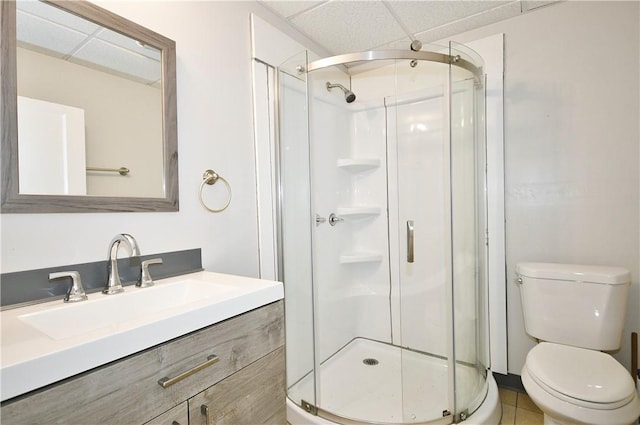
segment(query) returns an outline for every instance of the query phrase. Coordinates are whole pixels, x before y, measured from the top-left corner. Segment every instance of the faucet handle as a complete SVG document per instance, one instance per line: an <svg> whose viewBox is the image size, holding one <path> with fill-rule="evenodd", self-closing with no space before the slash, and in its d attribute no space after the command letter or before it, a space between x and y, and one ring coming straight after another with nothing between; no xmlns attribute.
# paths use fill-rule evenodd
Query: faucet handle
<svg viewBox="0 0 640 425"><path fill-rule="evenodd" d="M149 266L155 264L162 264L163 262L162 258L157 258L153 259L146 260L141 262L141 273L140 280L135 285L142 288L153 286L154 284L149 272Z"/></svg>
<svg viewBox="0 0 640 425"><path fill-rule="evenodd" d="M49 280L67 277L71 277L72 282L70 287L64 299L64 302L77 302L87 300L88 298L83 287L82 282L80 275L77 271L65 271L63 272L55 272L49 274Z"/></svg>

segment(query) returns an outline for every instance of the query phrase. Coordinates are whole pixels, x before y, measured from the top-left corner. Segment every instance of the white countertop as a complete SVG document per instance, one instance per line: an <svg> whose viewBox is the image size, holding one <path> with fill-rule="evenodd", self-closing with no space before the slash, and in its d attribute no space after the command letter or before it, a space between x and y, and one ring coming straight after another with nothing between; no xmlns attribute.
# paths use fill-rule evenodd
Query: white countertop
<svg viewBox="0 0 640 425"><path fill-rule="evenodd" d="M125 294L107 295L99 293L88 294L90 300L77 303L64 303L60 300L7 310L0 312L1 329L0 362L0 393L2 401L69 377L107 363L281 299L284 295L283 285L279 282L208 272L198 272L170 278L157 280L155 287L147 288L125 287ZM126 297L127 293L141 299L156 288L165 289L176 286L185 281L195 282L199 285L209 284L222 289L218 295L188 299L180 305L156 311L138 313L127 310L119 318L114 314L112 326L98 323L94 320L78 321L67 330L61 329L46 333L25 320L30 317L38 317L39 313L57 310L73 317L74 307L83 304L83 311L91 310L100 311L100 305L117 297ZM101 315L99 322L106 322Z"/></svg>

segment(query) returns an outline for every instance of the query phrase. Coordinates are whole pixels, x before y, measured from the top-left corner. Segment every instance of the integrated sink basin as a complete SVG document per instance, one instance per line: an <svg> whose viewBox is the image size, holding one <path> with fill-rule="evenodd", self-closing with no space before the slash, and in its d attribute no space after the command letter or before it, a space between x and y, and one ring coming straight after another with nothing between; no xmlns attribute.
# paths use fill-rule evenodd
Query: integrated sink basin
<svg viewBox="0 0 640 425"><path fill-rule="evenodd" d="M56 340L78 336L99 329L108 329L116 333L131 321L143 321L166 314L171 309L177 311L182 308L190 308L207 302L214 298L218 301L231 297L240 290L232 286L192 279L188 279L145 288L128 287L124 293L115 295L94 295L88 301L71 304L59 303L57 307L38 312L22 314L18 318L30 326Z"/></svg>
<svg viewBox="0 0 640 425"><path fill-rule="evenodd" d="M281 299L284 295L283 285L279 282L208 272L198 272L157 281L153 287L145 288L127 286L124 293L109 295L98 293L88 294L89 300L76 303L64 303L60 300L0 311L1 332L0 357L0 394L3 401L127 356Z"/></svg>

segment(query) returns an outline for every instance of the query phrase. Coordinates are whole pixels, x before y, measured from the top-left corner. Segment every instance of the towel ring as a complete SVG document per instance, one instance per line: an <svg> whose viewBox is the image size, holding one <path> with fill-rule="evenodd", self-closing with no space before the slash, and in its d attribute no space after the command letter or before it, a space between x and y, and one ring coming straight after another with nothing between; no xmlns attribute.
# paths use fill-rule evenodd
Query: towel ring
<svg viewBox="0 0 640 425"><path fill-rule="evenodd" d="M199 199L202 206L207 210L211 212L217 213L225 210L230 204L232 196L231 188L228 182L222 177L214 171L209 169L204 172L203 176L203 180L200 186L199 193ZM210 185L215 184L218 180L222 181L225 185L227 189L228 193L228 198L224 206L218 209L214 209L207 206L204 201L202 192L205 184Z"/></svg>

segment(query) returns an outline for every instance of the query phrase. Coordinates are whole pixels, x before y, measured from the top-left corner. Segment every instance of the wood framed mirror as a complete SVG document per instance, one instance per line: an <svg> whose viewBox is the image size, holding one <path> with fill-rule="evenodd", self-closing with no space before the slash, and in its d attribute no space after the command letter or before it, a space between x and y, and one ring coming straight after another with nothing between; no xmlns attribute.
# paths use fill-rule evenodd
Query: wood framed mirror
<svg viewBox="0 0 640 425"><path fill-rule="evenodd" d="M134 212L175 211L179 210L176 90L176 50L174 41L88 2L51 0L47 1L3 1L0 9L1 99L1 175L2 187L0 211L5 213Z"/></svg>

